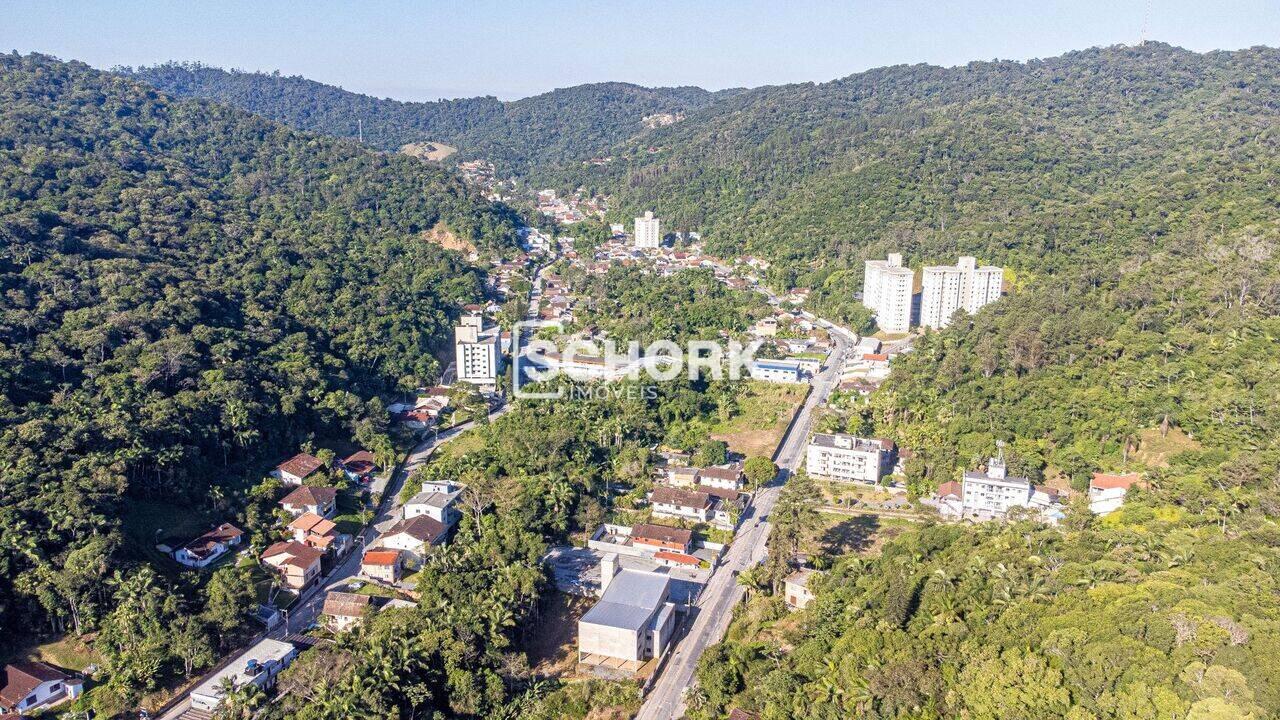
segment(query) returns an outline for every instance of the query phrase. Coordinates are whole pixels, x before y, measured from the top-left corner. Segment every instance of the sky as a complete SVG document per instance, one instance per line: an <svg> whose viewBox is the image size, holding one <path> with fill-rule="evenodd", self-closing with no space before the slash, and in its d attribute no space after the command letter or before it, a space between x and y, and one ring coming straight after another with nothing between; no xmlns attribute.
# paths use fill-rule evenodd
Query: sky
<svg viewBox="0 0 1280 720"><path fill-rule="evenodd" d="M1012 1L940 0L819 1L709 0L587 1L581 0L359 1L190 0L154 1L0 0L0 51L41 52L102 67L148 65L170 60L197 61L216 66L297 75L380 97L419 100L486 95L512 99L588 82L627 81L649 86L697 85L708 89L829 80L885 65L922 62L950 66L977 60L1038 58L1099 45L1133 44L1145 37L1200 51L1280 44L1280 0L1032 0Z"/></svg>

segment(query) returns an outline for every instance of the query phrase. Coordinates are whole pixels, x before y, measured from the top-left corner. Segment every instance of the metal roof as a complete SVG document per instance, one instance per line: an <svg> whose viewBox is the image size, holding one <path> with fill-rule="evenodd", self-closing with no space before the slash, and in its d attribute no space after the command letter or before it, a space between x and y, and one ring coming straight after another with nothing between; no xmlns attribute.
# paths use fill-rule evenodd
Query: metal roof
<svg viewBox="0 0 1280 720"><path fill-rule="evenodd" d="M657 573L623 569L611 580L601 600L583 616L582 622L632 630L640 630L646 627L654 614L667 599L670 580L669 576Z"/></svg>

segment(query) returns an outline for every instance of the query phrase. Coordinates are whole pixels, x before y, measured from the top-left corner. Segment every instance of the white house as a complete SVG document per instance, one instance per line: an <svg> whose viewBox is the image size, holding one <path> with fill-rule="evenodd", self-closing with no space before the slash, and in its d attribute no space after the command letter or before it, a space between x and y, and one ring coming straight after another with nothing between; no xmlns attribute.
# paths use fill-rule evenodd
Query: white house
<svg viewBox="0 0 1280 720"><path fill-rule="evenodd" d="M964 475L962 485L964 515L981 518L1004 517L1012 508L1029 506L1032 493L1032 484L1026 477L1007 477L1006 465L1002 457L989 458L988 466L985 471L967 471Z"/></svg>
<svg viewBox="0 0 1280 720"><path fill-rule="evenodd" d="M977 519L1003 518L1014 508L1027 508L1038 515L1045 522L1056 523L1064 517L1061 507L1060 493L1055 489L1033 485L1027 478L1007 476L1006 466L1002 456L989 459L987 471L970 471L965 473L962 482L962 501L963 515Z"/></svg>
<svg viewBox="0 0 1280 720"><path fill-rule="evenodd" d="M443 490L432 488L423 490L405 503L403 510L405 519L410 519L421 516L426 516L447 527L451 527L460 519L461 513L455 506L462 492L462 486L453 485L449 490Z"/></svg>
<svg viewBox="0 0 1280 720"><path fill-rule="evenodd" d="M580 661L602 663L607 659L640 662L653 657L661 657L667 650L675 624L675 606L670 601L670 578L664 574L626 569L617 571L617 554L609 554L601 562L601 598L580 620L578 626Z"/></svg>
<svg viewBox="0 0 1280 720"><path fill-rule="evenodd" d="M0 680L0 714L17 714L25 717L25 713L54 704L66 698L78 698L83 688L83 683L80 679L70 677L45 663L32 661L5 665Z"/></svg>
<svg viewBox="0 0 1280 720"><path fill-rule="evenodd" d="M921 499L922 504L930 505L936 508L942 517L955 518L960 518L964 513L963 500L963 488L961 483L954 481L950 481L940 484L933 496Z"/></svg>
<svg viewBox="0 0 1280 720"><path fill-rule="evenodd" d="M653 211L646 211L642 217L636 217L634 221L634 228L633 243L635 248L655 249L661 247L662 239L660 219L654 216Z"/></svg>
<svg viewBox="0 0 1280 720"><path fill-rule="evenodd" d="M330 591L325 598L322 611L327 627L334 632L342 632L359 624L375 610L371 596L355 593L336 591Z"/></svg>
<svg viewBox="0 0 1280 720"><path fill-rule="evenodd" d="M704 486L729 490L741 490L744 485L744 474L741 467L737 464L712 466L699 470L696 477L697 484Z"/></svg>
<svg viewBox="0 0 1280 720"><path fill-rule="evenodd" d="M335 488L300 486L284 497L280 502L281 507L294 517L310 512L325 518L331 517L335 513L337 492Z"/></svg>
<svg viewBox="0 0 1280 720"><path fill-rule="evenodd" d="M323 467L323 462L317 458L307 453L299 453L288 460L278 465L273 474L279 478L285 485L301 485L305 479Z"/></svg>
<svg viewBox="0 0 1280 720"><path fill-rule="evenodd" d="M191 706L196 710L212 713L217 710L223 699L224 680L229 678L233 687L237 689L252 684L264 689L274 686L278 674L291 663L297 654L296 647L289 643L268 638L260 641L256 645L200 684L191 694Z"/></svg>
<svg viewBox="0 0 1280 720"><path fill-rule="evenodd" d="M926 266L923 271L922 282L922 297L920 309L920 325L931 328L942 328L947 326L955 313L962 308L971 314L1002 296L1003 268L991 266L977 267L975 258L963 255L955 266Z"/></svg>
<svg viewBox="0 0 1280 720"><path fill-rule="evenodd" d="M877 484L890 468L892 443L886 440L860 438L849 434L837 434L815 433L807 446L806 461L806 472L810 475L837 480Z"/></svg>
<svg viewBox="0 0 1280 720"><path fill-rule="evenodd" d="M784 581L784 593L785 603L789 609L804 610L814 598L814 593L809 584L818 572L811 569L800 569L788 576Z"/></svg>
<svg viewBox="0 0 1280 720"><path fill-rule="evenodd" d="M887 260L867 260L864 269L863 305L875 313L877 325L884 331L890 333L905 333L909 331L912 319L914 280L914 271L902 266L902 256L897 253L890 253Z"/></svg>
<svg viewBox="0 0 1280 720"><path fill-rule="evenodd" d="M483 317L477 314L472 314L463 317L460 324L455 328L455 355L456 379L460 382L472 383L484 387L493 387L501 370L500 333L497 327L485 329Z"/></svg>
<svg viewBox="0 0 1280 720"><path fill-rule="evenodd" d="M669 487L657 487L650 494L649 498L654 516L684 519L699 522L708 522L714 513L715 498L705 492Z"/></svg>
<svg viewBox="0 0 1280 720"><path fill-rule="evenodd" d="M224 523L188 542L174 552L174 559L181 564L193 568L204 568L222 556L231 548L240 545L243 535L242 531L229 523Z"/></svg>
<svg viewBox="0 0 1280 720"><path fill-rule="evenodd" d="M1089 496L1090 508L1093 513L1100 515L1105 515L1115 511L1121 507L1130 488L1136 486L1142 487L1142 477L1139 473L1116 474L1094 473L1091 479L1089 487Z"/></svg>
<svg viewBox="0 0 1280 720"><path fill-rule="evenodd" d="M801 369L799 363L794 360L760 359L752 361L749 365L749 373L752 379L770 382L783 383L798 383L802 381Z"/></svg>
<svg viewBox="0 0 1280 720"><path fill-rule="evenodd" d="M426 515L422 515L399 521L377 540L379 547L401 551L408 565L416 567L422 560L428 548L443 543L447 537L449 528L442 523Z"/></svg>

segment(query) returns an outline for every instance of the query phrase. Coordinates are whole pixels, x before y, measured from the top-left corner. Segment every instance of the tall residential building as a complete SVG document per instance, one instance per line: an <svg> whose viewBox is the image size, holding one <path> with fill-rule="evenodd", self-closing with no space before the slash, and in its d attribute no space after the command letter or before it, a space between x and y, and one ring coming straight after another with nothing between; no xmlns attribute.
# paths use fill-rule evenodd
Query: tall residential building
<svg viewBox="0 0 1280 720"><path fill-rule="evenodd" d="M970 314L975 313L983 306L1001 298L1003 271L1000 267L989 266L977 267L975 257L961 256L956 266L926 266L923 271L920 322L922 326L937 329L946 327L957 310L964 309Z"/></svg>
<svg viewBox="0 0 1280 720"><path fill-rule="evenodd" d="M902 266L902 256L897 253L890 253L887 260L867 260L864 271L863 304L875 313L877 325L884 331L890 333L907 333L911 327L914 272Z"/></svg>
<svg viewBox="0 0 1280 720"><path fill-rule="evenodd" d="M646 211L643 217L635 218L633 241L636 248L657 248L661 246L662 238L660 220L654 216L653 211Z"/></svg>
<svg viewBox="0 0 1280 720"><path fill-rule="evenodd" d="M495 386L500 369L501 355L499 350L500 334L497 328L484 329L482 316L475 314L463 316L460 324L455 329L455 349L456 379L460 382L467 382L484 386Z"/></svg>
<svg viewBox="0 0 1280 720"><path fill-rule="evenodd" d="M964 514L980 517L1003 517L1014 507L1030 507L1034 487L1026 477L1008 477L1005 463L1002 457L989 458L988 466L985 472L977 471L965 472L962 484L962 500Z"/></svg>
<svg viewBox="0 0 1280 720"><path fill-rule="evenodd" d="M806 469L807 474L839 480L877 484L885 471L891 456L890 449L893 445L887 441L860 438L846 434L831 434L815 433L807 446Z"/></svg>

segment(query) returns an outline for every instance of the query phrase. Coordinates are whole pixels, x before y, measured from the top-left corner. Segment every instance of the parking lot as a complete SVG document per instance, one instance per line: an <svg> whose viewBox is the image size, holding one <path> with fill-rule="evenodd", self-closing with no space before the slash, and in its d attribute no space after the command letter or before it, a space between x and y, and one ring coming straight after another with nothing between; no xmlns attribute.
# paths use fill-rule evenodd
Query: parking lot
<svg viewBox="0 0 1280 720"><path fill-rule="evenodd" d="M551 549L543 559L551 570L556 587L562 592L587 597L597 597L600 584L600 569L601 553L585 548L559 546ZM681 604L688 604L694 601L713 572L709 569L670 568L647 558L618 555L620 568L668 574L672 578L671 601Z"/></svg>

